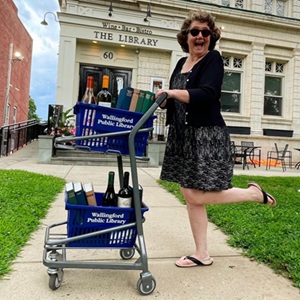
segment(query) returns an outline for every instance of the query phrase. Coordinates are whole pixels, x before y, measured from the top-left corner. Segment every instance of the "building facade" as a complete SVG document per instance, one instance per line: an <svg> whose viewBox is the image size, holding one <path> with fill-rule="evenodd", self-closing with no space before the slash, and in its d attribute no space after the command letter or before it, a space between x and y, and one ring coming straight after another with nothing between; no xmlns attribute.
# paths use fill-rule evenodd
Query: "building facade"
<svg viewBox="0 0 300 300"><path fill-rule="evenodd" d="M82 98L85 89L87 75L93 75L95 95L101 90L102 76L109 75L111 92L116 95L122 87L127 86L153 91L158 87L168 87L170 74L179 58L185 56L177 42L176 35L188 11L196 9L206 10L216 18L216 22L223 32L217 47L223 58L225 73L221 99L223 115L235 141L250 139L262 147L263 157L276 141L280 144L289 143L292 148L300 144L300 38L299 34L300 18L300 0L255 0L251 1L235 0L196 1L180 0L151 1L127 0L123 1L79 0L59 0L61 10L58 14L61 27L58 70L57 103L69 108Z"/></svg>
<svg viewBox="0 0 300 300"><path fill-rule="evenodd" d="M28 119L28 111L29 101L30 83L32 48L33 40L18 17L18 11L16 6L12 0L0 0L0 41L0 67L1 71L0 76L0 108L1 126L15 123L25 121ZM20 53L22 57L16 57L16 52Z"/></svg>

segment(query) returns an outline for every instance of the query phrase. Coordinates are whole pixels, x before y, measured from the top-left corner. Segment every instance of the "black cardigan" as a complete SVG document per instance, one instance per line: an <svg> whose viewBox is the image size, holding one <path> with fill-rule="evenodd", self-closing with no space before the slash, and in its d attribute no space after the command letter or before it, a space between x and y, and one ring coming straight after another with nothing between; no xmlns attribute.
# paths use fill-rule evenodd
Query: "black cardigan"
<svg viewBox="0 0 300 300"><path fill-rule="evenodd" d="M186 108L186 125L195 127L210 126L226 126L220 111L221 109L220 99L221 93L221 89L224 73L223 61L218 51L212 50L196 64L190 72L187 79L186 88L190 97L190 101ZM167 116L166 125L173 123L174 106L174 99L169 98L167 102ZM171 84L176 74L181 72L182 67L187 58L185 57L179 60L170 78L170 82Z"/></svg>

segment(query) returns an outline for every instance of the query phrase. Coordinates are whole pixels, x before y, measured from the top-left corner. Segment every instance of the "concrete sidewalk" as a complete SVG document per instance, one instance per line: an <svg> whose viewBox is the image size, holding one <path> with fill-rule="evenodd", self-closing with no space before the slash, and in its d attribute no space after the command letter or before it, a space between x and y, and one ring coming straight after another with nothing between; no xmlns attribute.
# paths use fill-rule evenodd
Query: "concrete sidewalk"
<svg viewBox="0 0 300 300"><path fill-rule="evenodd" d="M160 187L156 182L160 173L160 168L138 168L139 183L144 187L144 202L151 208L145 214L144 232L148 257L149 270L156 279L157 285L153 293L147 296L141 296L136 287L140 271L130 270L64 269L64 279L60 288L55 291L50 290L48 286L49 279L46 268L42 263L45 229L48 225L66 220L66 212L64 208L64 193L59 194L38 230L34 234L13 265L13 272L0 281L0 300L45 299L115 299L158 299L253 300L300 300L299 289L295 288L289 280L275 274L272 270L265 266L249 260L241 255L241 251L229 247L226 242L226 236L210 223L208 233L210 254L214 259L214 264L210 267L199 267L184 269L177 268L174 263L180 256L192 254L194 248L186 208L173 196ZM68 181L93 182L96 191L104 191L106 184L108 171L112 170L117 171L117 163L115 168L109 167L65 165L46 165L37 163L38 150L37 140L9 157L0 157L0 169L18 169L60 177ZM104 249L73 249L67 259L71 259L95 261L108 260L120 260L119 251ZM264 167L258 168L250 167L250 170L235 169L236 174L271 176L299 176L300 171L292 169L284 173L279 167L266 171Z"/></svg>

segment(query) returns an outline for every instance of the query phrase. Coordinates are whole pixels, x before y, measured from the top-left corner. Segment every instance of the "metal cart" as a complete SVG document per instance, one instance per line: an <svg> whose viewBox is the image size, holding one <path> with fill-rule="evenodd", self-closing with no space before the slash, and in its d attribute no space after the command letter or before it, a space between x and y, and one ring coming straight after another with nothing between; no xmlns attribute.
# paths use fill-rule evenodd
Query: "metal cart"
<svg viewBox="0 0 300 300"><path fill-rule="evenodd" d="M68 220L50 225L46 228L44 244L43 259L43 264L48 267L49 283L49 287L53 290L59 288L62 282L65 268L104 269L141 270L140 277L137 282L137 289L143 295L149 295L156 289L156 282L148 268L148 261L142 225L144 221L143 213L148 209L143 203L138 181L136 157L136 135L143 133L149 133L154 128L143 128L148 119L152 117L153 113L167 97L167 93L163 93L155 102L145 114L140 117L140 118L131 130L79 136L73 137L61 137L55 139L55 147L69 149L74 149L74 147L61 144L72 141L76 141L80 143L87 140L92 140L94 145L95 141L111 139L121 135L128 138L128 148L132 180L134 207L133 209L126 209L130 212L125 217L128 221L126 224L113 227L103 228L92 228L92 230L81 230L70 233L70 228L74 229L70 219L78 218L78 205L75 210L68 211ZM84 248L91 248L89 247L104 248L118 248L122 259L126 261L132 259L136 251L139 255L137 260L132 263L115 262L67 261L67 253L69 249ZM107 153L113 153L117 155L117 159L120 187L123 183L123 167L122 156L119 151L112 150L108 150ZM62 234L55 231L62 226L66 227L68 232ZM83 145L78 148L90 148ZM82 216L79 208L80 219ZM93 240L93 244L89 243Z"/></svg>

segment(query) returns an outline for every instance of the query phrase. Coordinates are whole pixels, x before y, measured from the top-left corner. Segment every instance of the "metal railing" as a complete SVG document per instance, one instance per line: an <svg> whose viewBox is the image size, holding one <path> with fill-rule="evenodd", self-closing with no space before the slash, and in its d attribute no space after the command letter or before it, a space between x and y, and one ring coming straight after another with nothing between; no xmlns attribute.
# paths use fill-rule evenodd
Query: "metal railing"
<svg viewBox="0 0 300 300"><path fill-rule="evenodd" d="M152 140L161 141L165 141L167 137L168 133L168 127L166 127L166 110L158 109L154 112L154 115L158 118L154 119L153 125L154 129L150 138Z"/></svg>
<svg viewBox="0 0 300 300"><path fill-rule="evenodd" d="M12 124L0 127L0 156L7 156L20 149L25 145L38 138L38 136L44 134L45 129L48 127L48 122L42 123L36 120L29 120L21 122Z"/></svg>

